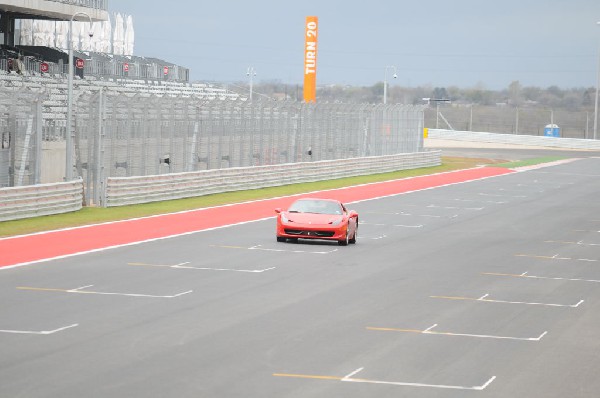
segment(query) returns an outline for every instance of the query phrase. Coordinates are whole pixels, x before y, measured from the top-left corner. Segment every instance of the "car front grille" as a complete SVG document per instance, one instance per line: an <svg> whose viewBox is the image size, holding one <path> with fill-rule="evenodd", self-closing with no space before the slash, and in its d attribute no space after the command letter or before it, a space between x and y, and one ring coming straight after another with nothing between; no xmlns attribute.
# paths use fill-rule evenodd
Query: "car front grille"
<svg viewBox="0 0 600 398"><path fill-rule="evenodd" d="M334 231L325 231L305 230L285 229L285 233L289 235L307 236L322 237L331 237L334 235Z"/></svg>

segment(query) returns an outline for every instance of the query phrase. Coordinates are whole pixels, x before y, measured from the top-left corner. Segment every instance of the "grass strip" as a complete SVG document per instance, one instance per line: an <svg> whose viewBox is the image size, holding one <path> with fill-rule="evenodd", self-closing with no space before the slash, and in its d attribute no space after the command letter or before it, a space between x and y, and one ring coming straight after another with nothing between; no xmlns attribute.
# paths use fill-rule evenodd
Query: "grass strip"
<svg viewBox="0 0 600 398"><path fill-rule="evenodd" d="M556 156L549 156L547 157L543 157L523 160L505 163L494 164L495 167L513 168L520 167L531 166L539 164L546 163L566 159L566 157Z"/></svg>

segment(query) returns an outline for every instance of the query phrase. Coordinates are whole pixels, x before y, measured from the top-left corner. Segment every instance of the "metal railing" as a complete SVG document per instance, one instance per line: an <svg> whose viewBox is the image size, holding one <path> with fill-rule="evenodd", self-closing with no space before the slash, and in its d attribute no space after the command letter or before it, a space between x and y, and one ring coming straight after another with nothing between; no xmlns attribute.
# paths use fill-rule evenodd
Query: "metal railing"
<svg viewBox="0 0 600 398"><path fill-rule="evenodd" d="M427 151L418 153L324 161L266 166L233 168L141 177L112 177L107 179L105 192L100 204L105 207L118 206L184 198L233 191L254 189L362 175L437 166L441 164L441 151Z"/></svg>
<svg viewBox="0 0 600 398"><path fill-rule="evenodd" d="M5 188L0 188L0 222L4 221L77 211L82 208L83 194L83 184L81 180L77 180L66 183L44 184L32 186Z"/></svg>
<svg viewBox="0 0 600 398"><path fill-rule="evenodd" d="M45 0L49 1L78 6L96 9L103 10L108 10L108 0Z"/></svg>

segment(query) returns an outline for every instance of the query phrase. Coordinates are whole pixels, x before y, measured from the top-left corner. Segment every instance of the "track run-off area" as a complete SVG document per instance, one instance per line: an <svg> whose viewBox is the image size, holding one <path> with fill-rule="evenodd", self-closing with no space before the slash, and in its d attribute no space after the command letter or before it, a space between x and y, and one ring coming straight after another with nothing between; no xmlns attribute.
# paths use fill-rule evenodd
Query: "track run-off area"
<svg viewBox="0 0 600 398"><path fill-rule="evenodd" d="M525 169L485 167L130 220L0 239L0 397L134 397L295 397L588 397L597 395L600 341L600 212L600 158L585 156ZM341 247L334 242L275 242L275 207L284 208L299 196L337 198L359 213L358 244Z"/></svg>

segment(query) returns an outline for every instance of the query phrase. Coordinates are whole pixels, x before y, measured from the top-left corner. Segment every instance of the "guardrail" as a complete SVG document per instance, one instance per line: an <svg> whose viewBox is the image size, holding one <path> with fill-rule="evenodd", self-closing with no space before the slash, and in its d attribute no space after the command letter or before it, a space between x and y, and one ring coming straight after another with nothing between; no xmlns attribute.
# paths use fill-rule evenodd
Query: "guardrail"
<svg viewBox="0 0 600 398"><path fill-rule="evenodd" d="M106 186L101 205L107 207L146 203L155 201L170 200L232 191L254 189L298 183L309 182L394 171L436 166L441 164L441 151L426 151L416 153L322 161L261 166L232 168L140 177L110 177L106 179Z"/></svg>
<svg viewBox="0 0 600 398"><path fill-rule="evenodd" d="M571 149L577 149L600 150L600 140L554 137L507 134L481 132L461 131L435 129L428 129L428 138L476 142L500 143L544 147Z"/></svg>
<svg viewBox="0 0 600 398"><path fill-rule="evenodd" d="M77 180L71 182L4 188L0 188L0 222L19 219L76 211L82 209L83 197L83 180Z"/></svg>

